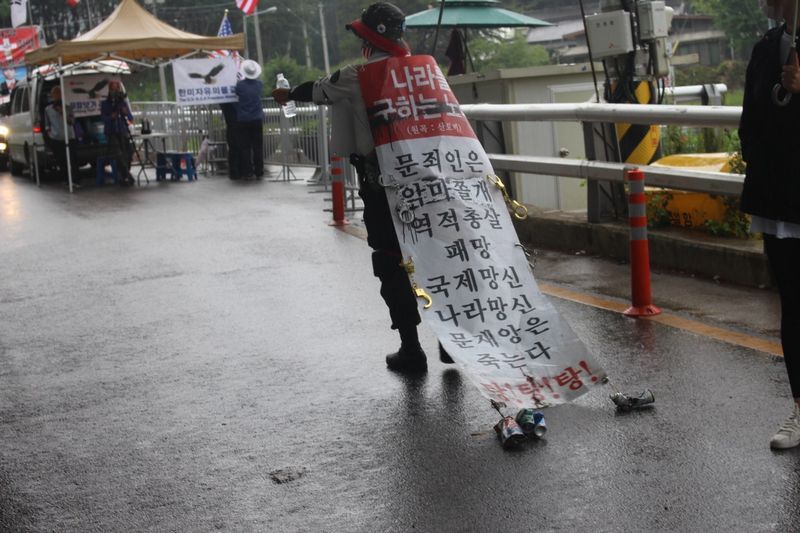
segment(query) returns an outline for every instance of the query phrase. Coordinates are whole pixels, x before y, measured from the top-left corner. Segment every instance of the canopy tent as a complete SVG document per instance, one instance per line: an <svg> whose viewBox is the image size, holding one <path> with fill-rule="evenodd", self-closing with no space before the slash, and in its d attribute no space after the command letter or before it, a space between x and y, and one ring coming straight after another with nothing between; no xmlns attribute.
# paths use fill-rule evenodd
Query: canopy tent
<svg viewBox="0 0 800 533"><path fill-rule="evenodd" d="M154 17L134 0L123 0L106 20L88 32L70 41L59 41L26 54L25 61L29 66L61 62L65 64L107 58L155 64L201 50L244 50L244 35L240 33L225 37L210 37L194 34L180 30Z"/></svg>
<svg viewBox="0 0 800 533"><path fill-rule="evenodd" d="M441 0L439 5L411 15L406 18L407 28L436 29L432 55L435 51L439 28L451 28L452 32L446 55L451 59L450 75L465 73L465 58L469 57L466 35L467 29L484 29L550 26L548 22L499 7L500 0Z"/></svg>
<svg viewBox="0 0 800 533"><path fill-rule="evenodd" d="M61 41L25 54L25 61L29 68L39 65L57 64L62 91L65 95L63 77L70 69L63 65L79 66L89 62L109 59L120 60L149 67L166 64L171 60L207 50L244 50L244 34L240 33L224 37L208 37L182 31L158 19L149 13L134 0L123 0L106 20L88 32L70 41ZM69 139L66 147L69 190L73 192L73 182L70 161ZM67 108L63 105L63 128L67 132ZM34 164L36 168L37 184L39 181L39 172L34 141ZM29 109L34 113L33 102Z"/></svg>

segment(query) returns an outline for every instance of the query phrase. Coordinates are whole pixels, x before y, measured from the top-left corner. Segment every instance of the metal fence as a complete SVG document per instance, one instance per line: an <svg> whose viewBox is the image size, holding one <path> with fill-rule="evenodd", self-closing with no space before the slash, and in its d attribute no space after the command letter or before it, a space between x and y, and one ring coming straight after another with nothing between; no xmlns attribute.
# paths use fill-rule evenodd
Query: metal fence
<svg viewBox="0 0 800 533"><path fill-rule="evenodd" d="M471 121L569 121L591 123L671 124L706 127L737 127L741 113L741 107L578 103L574 104L483 104L463 105L462 109ZM298 102L296 116L287 119L271 97L263 100L264 113L264 159L267 164L316 167L315 183L327 186L330 182L328 140L330 134L326 107ZM132 104L136 125L148 119L153 130L167 133L166 149L195 152L199 149L203 134L224 147L226 123L218 106L178 106L173 102L136 102ZM524 173L617 181L631 164L567 160L555 157L502 154L489 154L496 169ZM743 175L668 169L639 165L647 174L649 184L683 190L736 195L741 189ZM349 207L355 208L357 183L352 168L345 172Z"/></svg>
<svg viewBox="0 0 800 533"><path fill-rule="evenodd" d="M296 115L288 119L284 116L279 105L271 97L262 100L264 112L264 134L263 151L265 164L287 168L300 166L317 169L308 184L322 186L326 192L331 182L329 140L331 134L328 117L328 107L298 101ZM179 106L173 102L131 102L136 128L145 120L149 121L152 131L166 134L166 150L198 152L204 134L208 135L215 148L214 158L219 162L225 162L227 155L225 122L220 108L216 106ZM360 211L360 200L357 195L358 186L355 171L350 165L345 165L344 179L345 185L345 205L347 211ZM290 172L284 172L283 176L288 178Z"/></svg>
<svg viewBox="0 0 800 533"><path fill-rule="evenodd" d="M298 105L296 116L288 119L282 115L279 105L272 98L264 99L264 161L268 164L316 167L324 170L327 166L326 155L329 131L323 134L322 128L326 121L322 114L327 112L324 107L303 103ZM224 118L219 106L179 106L172 102L132 102L132 107L136 128L145 120L150 122L151 130L166 133L167 150L197 152L204 134L208 135L211 141L224 144L226 139Z"/></svg>

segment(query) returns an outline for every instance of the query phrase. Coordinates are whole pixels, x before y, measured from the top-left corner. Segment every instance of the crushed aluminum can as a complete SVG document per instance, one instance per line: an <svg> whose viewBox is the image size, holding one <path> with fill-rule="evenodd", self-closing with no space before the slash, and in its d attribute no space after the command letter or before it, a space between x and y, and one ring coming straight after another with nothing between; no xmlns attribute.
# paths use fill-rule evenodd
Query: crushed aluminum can
<svg viewBox="0 0 800 533"><path fill-rule="evenodd" d="M618 408L624 411L628 411L654 403L654 393L648 389L644 391L637 396L630 396L620 392L616 392L610 396L610 398Z"/></svg>
<svg viewBox="0 0 800 533"><path fill-rule="evenodd" d="M516 421L526 435L532 435L538 438L543 437L547 430L545 419L543 413L536 411L531 408L523 408L516 415Z"/></svg>
<svg viewBox="0 0 800 533"><path fill-rule="evenodd" d="M509 416L504 416L494 427L501 441L501 443L504 449L509 449L518 446L525 438L525 434L515 420Z"/></svg>

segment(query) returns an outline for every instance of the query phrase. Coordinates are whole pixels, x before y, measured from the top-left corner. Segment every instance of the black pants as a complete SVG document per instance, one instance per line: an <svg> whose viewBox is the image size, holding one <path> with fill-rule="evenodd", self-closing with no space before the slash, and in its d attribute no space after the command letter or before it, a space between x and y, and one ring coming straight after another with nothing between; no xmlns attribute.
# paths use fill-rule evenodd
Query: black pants
<svg viewBox="0 0 800 533"><path fill-rule="evenodd" d="M109 152L117 161L118 173L121 180L126 180L131 177L130 170L133 150L130 140L130 135L127 133L111 133L107 134Z"/></svg>
<svg viewBox="0 0 800 533"><path fill-rule="evenodd" d="M764 239L765 251L772 269L780 297L781 305L781 339L784 357L793 397L796 399L800 398L800 238L789 238L779 239L774 236L765 234Z"/></svg>
<svg viewBox="0 0 800 533"><path fill-rule="evenodd" d="M405 330L417 326L421 321L408 275L400 264L402 257L385 191L368 176L376 176L376 170L365 168L364 161L353 160L359 175L359 194L364 204L364 219L368 237L368 244L373 250L372 259L374 275L379 278L381 285L380 293L389 309L393 329Z"/></svg>
<svg viewBox="0 0 800 533"><path fill-rule="evenodd" d="M240 145L241 155L241 176L246 177L252 175L256 177L262 177L264 172L263 166L263 129L261 120L252 121L238 122L238 130L237 139Z"/></svg>
<svg viewBox="0 0 800 533"><path fill-rule="evenodd" d="M229 179L237 179L241 176L241 172L240 168L241 164L241 157L239 147L239 141L237 137L238 131L238 127L236 123L226 125L227 158Z"/></svg>

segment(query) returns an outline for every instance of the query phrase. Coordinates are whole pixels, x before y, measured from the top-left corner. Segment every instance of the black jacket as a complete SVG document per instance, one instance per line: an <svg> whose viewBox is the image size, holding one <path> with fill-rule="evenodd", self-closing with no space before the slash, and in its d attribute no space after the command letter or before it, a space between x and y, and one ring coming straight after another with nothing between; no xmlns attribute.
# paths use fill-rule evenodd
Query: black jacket
<svg viewBox="0 0 800 533"><path fill-rule="evenodd" d="M780 79L782 65L779 55L781 37L784 27L770 29L754 47L747 70L742 114L739 131L743 158L747 164L745 181L741 199L741 207L744 212L787 222L800 223L800 94L794 94L786 107L779 107L772 102L772 88Z"/></svg>

